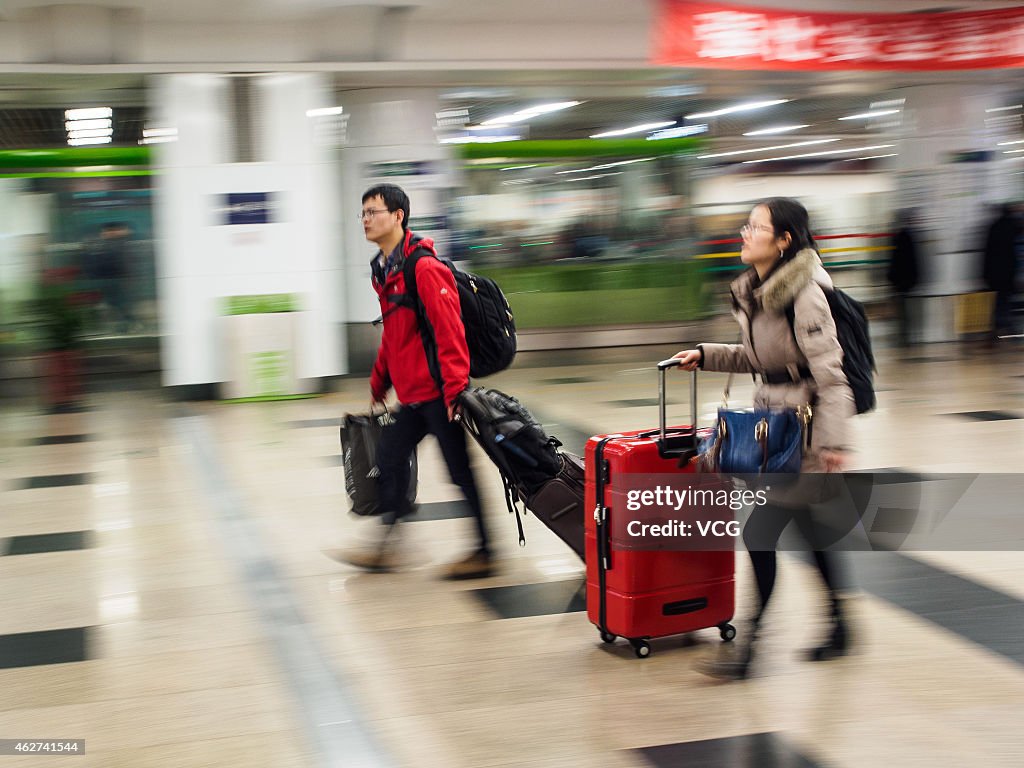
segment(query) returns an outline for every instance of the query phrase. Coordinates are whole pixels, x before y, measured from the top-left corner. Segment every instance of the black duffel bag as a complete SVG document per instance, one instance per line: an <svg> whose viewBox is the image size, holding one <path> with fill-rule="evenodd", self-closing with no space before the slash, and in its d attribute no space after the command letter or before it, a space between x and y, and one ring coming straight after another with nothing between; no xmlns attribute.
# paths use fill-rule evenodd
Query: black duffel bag
<svg viewBox="0 0 1024 768"><path fill-rule="evenodd" d="M384 430L389 427L393 419L389 411L379 414L346 414L343 418L340 432L346 491L351 503L351 513L360 516L375 516L383 513L378 504L377 480L379 473L376 463L377 447ZM418 469L415 450L410 456L410 481L407 498L411 510L416 497Z"/></svg>

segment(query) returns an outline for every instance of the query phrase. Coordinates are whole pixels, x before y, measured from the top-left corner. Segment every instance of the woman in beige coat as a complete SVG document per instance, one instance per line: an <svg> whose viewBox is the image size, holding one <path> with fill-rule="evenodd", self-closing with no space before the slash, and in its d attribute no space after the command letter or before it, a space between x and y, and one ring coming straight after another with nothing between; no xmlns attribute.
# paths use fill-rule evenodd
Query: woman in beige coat
<svg viewBox="0 0 1024 768"><path fill-rule="evenodd" d="M731 284L733 312L741 328L740 344L704 344L677 354L681 368L752 374L759 380L754 397L755 408L813 407L811 442L802 460L800 481L762 507L756 507L743 531L756 578L760 602L748 643L732 659L719 659L701 671L731 680L747 677L761 618L773 591L776 572L776 546L784 528L794 521L814 550L815 562L829 592L832 606L830 634L825 643L808 654L813 661L831 659L846 653L849 637L838 595L834 560L821 546L808 504L821 498L823 474L843 471L846 463L848 421L856 412L853 395L842 369L843 354L825 292L833 285L821 262L810 230L808 212L797 200L776 197L755 205L742 232L741 260L750 267Z"/></svg>

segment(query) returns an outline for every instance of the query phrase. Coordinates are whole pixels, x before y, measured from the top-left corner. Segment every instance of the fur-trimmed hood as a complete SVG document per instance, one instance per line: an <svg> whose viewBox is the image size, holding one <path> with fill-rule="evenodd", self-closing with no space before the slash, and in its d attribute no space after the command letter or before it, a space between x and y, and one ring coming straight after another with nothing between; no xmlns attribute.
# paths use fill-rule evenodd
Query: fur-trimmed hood
<svg viewBox="0 0 1024 768"><path fill-rule="evenodd" d="M801 250L770 273L763 283L756 287L757 280L756 271L752 268L746 271L732 283L731 288L734 303L750 311L750 304L757 302L768 312L780 312L793 303L797 296L810 282L815 281L824 288L832 288L832 282L824 268L817 252L809 247Z"/></svg>

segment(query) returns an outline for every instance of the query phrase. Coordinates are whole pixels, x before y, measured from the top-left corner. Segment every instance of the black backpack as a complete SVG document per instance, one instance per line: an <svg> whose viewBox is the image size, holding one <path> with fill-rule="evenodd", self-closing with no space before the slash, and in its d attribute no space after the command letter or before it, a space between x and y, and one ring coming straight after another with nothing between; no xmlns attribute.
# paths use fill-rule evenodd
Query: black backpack
<svg viewBox="0 0 1024 768"><path fill-rule="evenodd" d="M432 250L420 244L407 258L403 270L406 293L390 298L393 303L412 307L417 314L431 372L436 382L441 380L436 354L436 343L417 293L415 270L419 259L426 257L438 259L452 271L458 291L470 360L470 378L485 377L506 369L511 365L517 350L516 332L514 318L510 305L498 285L491 279L460 270L449 260L440 258Z"/></svg>
<svg viewBox="0 0 1024 768"><path fill-rule="evenodd" d="M837 330L837 336L843 352L843 369L853 394L858 415L875 409L876 399L873 381L873 372L877 370L870 339L868 320L863 305L840 289L823 289ZM787 317L794 332L794 309L792 303L787 309Z"/></svg>
<svg viewBox="0 0 1024 768"><path fill-rule="evenodd" d="M522 527L517 504L519 499L528 500L546 483L556 476L562 468L562 461L557 450L562 445L558 439L547 435L541 425L517 399L497 390L478 387L465 390L460 396L464 425L498 468L502 478L509 512L516 512L520 530L520 538L523 542Z"/></svg>

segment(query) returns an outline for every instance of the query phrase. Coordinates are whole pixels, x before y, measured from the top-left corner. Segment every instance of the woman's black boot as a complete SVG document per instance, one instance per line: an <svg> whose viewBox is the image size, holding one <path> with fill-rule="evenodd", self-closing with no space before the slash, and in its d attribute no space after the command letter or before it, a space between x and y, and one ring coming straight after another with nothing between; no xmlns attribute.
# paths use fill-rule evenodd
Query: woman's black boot
<svg viewBox="0 0 1024 768"><path fill-rule="evenodd" d="M716 657L703 659L696 664L696 669L703 674L718 679L726 681L733 681L746 679L749 675L754 656L754 649L757 639L757 628L751 631L747 640L736 646L723 646Z"/></svg>
<svg viewBox="0 0 1024 768"><path fill-rule="evenodd" d="M806 656L809 661L827 661L842 657L848 653L850 644L850 635L848 625L844 618L839 599L834 598L831 616L831 629L827 638L823 644L808 650Z"/></svg>

